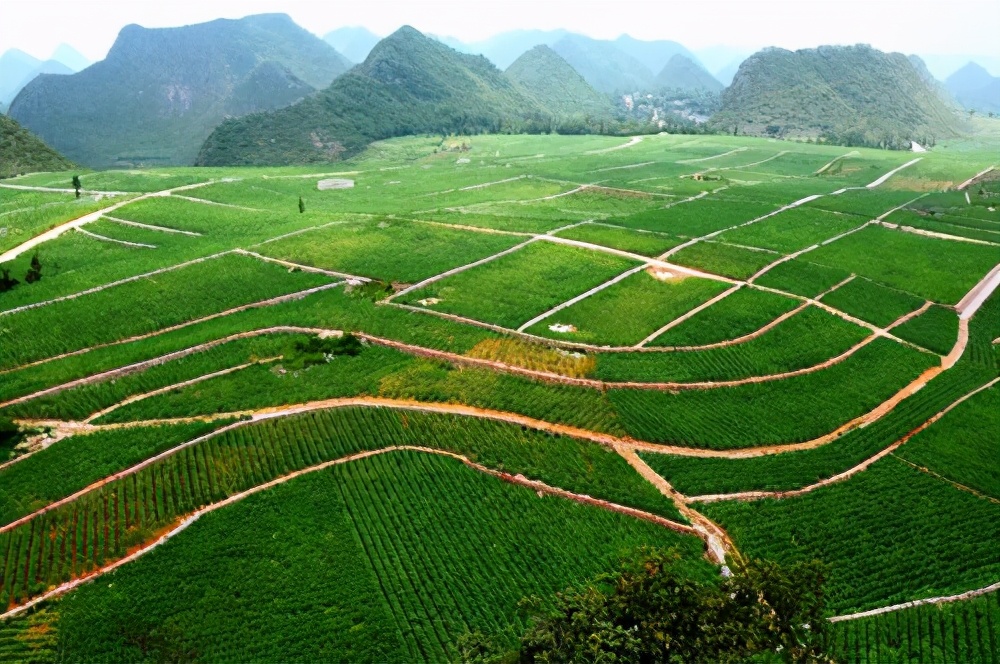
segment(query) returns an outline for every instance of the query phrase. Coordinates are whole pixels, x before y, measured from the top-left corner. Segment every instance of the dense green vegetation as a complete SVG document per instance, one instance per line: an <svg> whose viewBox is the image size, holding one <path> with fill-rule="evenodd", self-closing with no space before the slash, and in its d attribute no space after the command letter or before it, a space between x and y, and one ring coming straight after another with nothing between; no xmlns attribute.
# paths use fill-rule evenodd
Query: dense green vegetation
<svg viewBox="0 0 1000 664"><path fill-rule="evenodd" d="M919 298L904 292L888 288L865 279L855 278L822 298L822 302L875 325L885 327L902 317L920 308L923 303Z"/></svg>
<svg viewBox="0 0 1000 664"><path fill-rule="evenodd" d="M901 338L943 355L948 355L957 340L959 322L958 317L954 311L943 306L935 305L926 311L894 329L894 333Z"/></svg>
<svg viewBox="0 0 1000 664"><path fill-rule="evenodd" d="M63 171L72 168L72 163L53 149L44 144L41 140L5 114L0 114L0 179L32 172L47 171Z"/></svg>
<svg viewBox="0 0 1000 664"><path fill-rule="evenodd" d="M325 86L350 65L337 51L279 13L165 29L147 29L134 24L124 27L105 59L74 75L40 77L27 86L11 104L10 115L69 158L91 167L192 164L203 141L224 118L283 107Z"/></svg>
<svg viewBox="0 0 1000 664"><path fill-rule="evenodd" d="M656 338L651 344L655 346L695 346L729 341L756 332L781 316L793 310L798 304L796 300L760 290L743 287L711 307L702 311Z"/></svg>
<svg viewBox="0 0 1000 664"><path fill-rule="evenodd" d="M821 138L841 145L909 149L911 140L926 145L957 135L961 128L956 116L903 54L887 54L865 45L852 46L825 46L793 52L777 48L768 48L753 55L743 63L732 84L722 95L722 110L711 119L716 127L745 134Z"/></svg>
<svg viewBox="0 0 1000 664"><path fill-rule="evenodd" d="M609 121L612 111L610 99L593 88L561 57L547 45L538 45L524 53L505 70L504 76L510 80L540 107L557 117L557 123L552 128L561 133L585 133L602 120Z"/></svg>

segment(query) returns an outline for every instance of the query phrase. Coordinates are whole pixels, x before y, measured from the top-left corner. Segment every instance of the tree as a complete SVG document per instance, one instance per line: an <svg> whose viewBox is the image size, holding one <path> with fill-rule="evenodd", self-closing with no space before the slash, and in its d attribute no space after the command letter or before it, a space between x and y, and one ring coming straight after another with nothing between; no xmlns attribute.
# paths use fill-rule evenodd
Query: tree
<svg viewBox="0 0 1000 664"><path fill-rule="evenodd" d="M25 277L25 282L29 284L35 283L42 278L41 271L42 268L37 251L31 259L30 265Z"/></svg>
<svg viewBox="0 0 1000 664"><path fill-rule="evenodd" d="M304 200L300 195L298 203L298 208L300 213L304 213L305 211L305 205Z"/></svg>
<svg viewBox="0 0 1000 664"><path fill-rule="evenodd" d="M802 563L783 568L771 562L753 561L737 565L729 577L713 583L691 579L677 552L659 549L645 549L637 559L622 562L619 572L602 574L586 584L557 594L553 602L534 597L521 601L530 619L517 653L507 652L481 633L467 634L458 645L464 662L538 661L554 663L586 661L617 662L738 662L769 654L766 660L782 659L789 662L826 661L821 649L826 621L823 615L823 569L819 563Z"/></svg>
<svg viewBox="0 0 1000 664"><path fill-rule="evenodd" d="M75 195L78 200L81 195L81 190L82 186L79 175L74 175L72 179L72 185L75 190Z"/></svg>
<svg viewBox="0 0 1000 664"><path fill-rule="evenodd" d="M10 278L10 269L0 270L0 292L5 292L10 290L20 283L17 279Z"/></svg>

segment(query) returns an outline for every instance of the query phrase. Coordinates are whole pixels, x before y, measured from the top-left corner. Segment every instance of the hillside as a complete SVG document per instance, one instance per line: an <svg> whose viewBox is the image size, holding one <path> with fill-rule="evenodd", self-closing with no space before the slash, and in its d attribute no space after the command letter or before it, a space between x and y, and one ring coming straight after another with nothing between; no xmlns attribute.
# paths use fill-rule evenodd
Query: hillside
<svg viewBox="0 0 1000 664"><path fill-rule="evenodd" d="M674 56L680 55L696 63L701 66L699 58L680 43L668 40L645 41L636 39L628 35L621 35L611 43L620 51L641 63L651 72L658 72L666 66Z"/></svg>
<svg viewBox="0 0 1000 664"><path fill-rule="evenodd" d="M59 171L71 168L73 164L11 118L0 114L0 179L32 172Z"/></svg>
<svg viewBox="0 0 1000 664"><path fill-rule="evenodd" d="M260 113L224 122L207 138L198 158L198 165L286 164L334 161L358 152L371 142L394 136L423 133L498 131L511 120L542 111L527 98L484 57L461 54L407 26L382 41L373 49L366 61L336 80L329 88L288 108L269 113Z"/></svg>
<svg viewBox="0 0 1000 664"><path fill-rule="evenodd" d="M595 90L561 57L548 46L539 45L523 54L505 71L504 76L516 85L542 109L557 116L601 116L610 115L612 109L610 99Z"/></svg>
<svg viewBox="0 0 1000 664"><path fill-rule="evenodd" d="M197 25L165 29L148 29L133 25L123 28L105 60L71 76L42 76L26 87L11 104L10 115L74 161L94 167L152 164L191 164L210 131L227 117L283 107L328 84L350 66L346 59L324 42L296 25L286 15L259 15L237 20L219 20Z"/></svg>
<svg viewBox="0 0 1000 664"><path fill-rule="evenodd" d="M579 35L569 35L552 44L552 49L564 59L596 90L609 94L648 89L653 81L654 75L650 69L636 59L620 50L610 42L597 40Z"/></svg>
<svg viewBox="0 0 1000 664"><path fill-rule="evenodd" d="M707 71L693 60L681 54L675 54L660 72L655 81L656 88L686 92L708 92L717 93L722 91L724 86Z"/></svg>
<svg viewBox="0 0 1000 664"><path fill-rule="evenodd" d="M949 91L964 108L982 113L1000 113L1000 77L993 76L984 68L974 62L970 62L946 79L945 85Z"/></svg>
<svg viewBox="0 0 1000 664"><path fill-rule="evenodd" d="M483 55L501 69L505 70L525 52L538 45L546 45L550 46L569 34L566 30L514 30L499 34L484 40L475 42L464 42L451 37L440 38L442 42L460 52L465 53Z"/></svg>
<svg viewBox="0 0 1000 664"><path fill-rule="evenodd" d="M10 49L0 56L0 102L9 106L18 93L39 74L71 74L74 70L62 62L54 59L42 61L18 49Z"/></svg>
<svg viewBox="0 0 1000 664"><path fill-rule="evenodd" d="M714 126L731 132L735 127L740 133L823 137L842 144L898 148L908 148L912 139L923 144L942 138L957 135L961 129L960 121L923 79L908 59L902 54L888 54L864 45L846 47L827 46L794 52L775 48L766 49L753 55L742 64L732 84L722 95L722 110L711 119Z"/></svg>
<svg viewBox="0 0 1000 664"><path fill-rule="evenodd" d="M364 27L343 27L325 34L323 39L352 63L363 62L380 39L379 37Z"/></svg>

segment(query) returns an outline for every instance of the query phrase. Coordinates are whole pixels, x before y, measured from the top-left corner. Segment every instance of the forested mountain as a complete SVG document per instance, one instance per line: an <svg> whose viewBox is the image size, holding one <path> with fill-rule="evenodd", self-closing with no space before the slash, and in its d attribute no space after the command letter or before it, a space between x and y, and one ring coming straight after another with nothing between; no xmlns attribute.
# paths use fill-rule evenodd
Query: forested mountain
<svg viewBox="0 0 1000 664"><path fill-rule="evenodd" d="M648 89L653 83L655 77L652 71L640 61L622 51L610 42L592 39L581 35L569 35L552 44L552 49L571 65L589 84L600 92L611 93L629 92Z"/></svg>
<svg viewBox="0 0 1000 664"><path fill-rule="evenodd" d="M557 116L610 116L612 109L610 99L593 88L561 57L548 46L539 45L526 52L511 65L504 74L541 108Z"/></svg>
<svg viewBox="0 0 1000 664"><path fill-rule="evenodd" d="M655 81L656 88L667 90L674 90L682 92L721 92L724 86L707 71L693 60L681 54L676 54L671 58L658 75Z"/></svg>
<svg viewBox="0 0 1000 664"><path fill-rule="evenodd" d="M967 109L985 113L1000 113L1000 77L993 76L984 68L974 62L970 62L946 79L945 85L958 102Z"/></svg>
<svg viewBox="0 0 1000 664"><path fill-rule="evenodd" d="M68 44L62 43L54 51L50 59L62 63L73 72L81 71L90 65L92 61Z"/></svg>
<svg viewBox="0 0 1000 664"><path fill-rule="evenodd" d="M922 144L958 134L962 128L960 120L927 83L906 56L896 53L888 54L864 45L847 47L827 46L793 52L775 48L766 49L753 55L742 64L732 84L722 95L722 110L712 118L712 124L721 130L741 133L820 137L847 145L862 145L908 149L911 140Z"/></svg>
<svg viewBox="0 0 1000 664"><path fill-rule="evenodd" d="M11 118L0 114L0 178L10 177L31 172L50 171L59 171L71 168L73 164Z"/></svg>
<svg viewBox="0 0 1000 664"><path fill-rule="evenodd" d="M666 40L645 41L636 39L628 35L622 35L610 43L622 52L640 62L651 72L659 72L670 62L673 57L680 55L696 63L701 66L698 57L681 44L674 41Z"/></svg>
<svg viewBox="0 0 1000 664"><path fill-rule="evenodd" d="M407 26L378 43L365 61L333 82L328 88L285 109L225 121L207 139L197 160L201 165L283 164L333 161L356 153L373 141L390 137L425 132L460 132L499 131L524 118L543 112L484 57L462 54Z"/></svg>
<svg viewBox="0 0 1000 664"><path fill-rule="evenodd" d="M147 29L133 24L122 29L106 59L72 76L41 76L28 85L11 104L9 114L72 160L93 167L136 165L191 164L210 131L227 117L283 107L328 84L349 67L349 62L329 45L296 25L287 15L271 14L165 29Z"/></svg>
<svg viewBox="0 0 1000 664"><path fill-rule="evenodd" d="M364 61L374 46L380 41L379 37L364 27L343 27L326 34L323 39L341 54L354 64Z"/></svg>
<svg viewBox="0 0 1000 664"><path fill-rule="evenodd" d="M525 52L538 45L546 45L550 46L570 33L565 30L515 30L502 33L485 40L467 43L451 37L444 37L439 40L456 50L465 53L483 55L501 69L505 70Z"/></svg>
<svg viewBox="0 0 1000 664"><path fill-rule="evenodd" d="M53 59L41 61L26 53L17 49L10 49L0 56L0 104L9 105L18 93L22 89L37 76L44 73L53 74L70 74L74 71L64 63Z"/></svg>

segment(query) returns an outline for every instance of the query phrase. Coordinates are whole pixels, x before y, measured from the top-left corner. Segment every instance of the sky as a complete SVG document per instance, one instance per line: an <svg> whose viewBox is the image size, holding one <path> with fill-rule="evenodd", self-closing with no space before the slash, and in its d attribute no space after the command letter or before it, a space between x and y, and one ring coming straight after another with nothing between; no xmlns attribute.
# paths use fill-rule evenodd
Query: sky
<svg viewBox="0 0 1000 664"><path fill-rule="evenodd" d="M122 26L135 22L146 27L167 27L266 12L285 12L304 28L321 35L339 27L361 25L382 36L407 23L424 32L455 37L467 42L480 40L507 30L564 28L598 38L613 38L625 32L639 39L673 39L695 50L721 44L749 51L768 45L793 49L828 44L868 43L882 50L931 55L982 55L1000 61L1000 42L995 31L1000 24L1000 0L964 0L961 5L943 0L714 0L710 3L688 0L363 0L352 2L326 0L6 0L0 27L0 53L14 47L45 60L61 42L70 44L91 60L103 59Z"/></svg>

